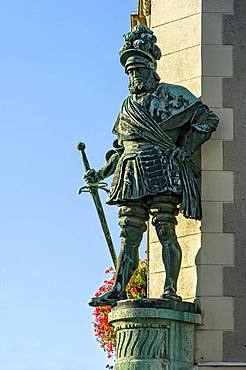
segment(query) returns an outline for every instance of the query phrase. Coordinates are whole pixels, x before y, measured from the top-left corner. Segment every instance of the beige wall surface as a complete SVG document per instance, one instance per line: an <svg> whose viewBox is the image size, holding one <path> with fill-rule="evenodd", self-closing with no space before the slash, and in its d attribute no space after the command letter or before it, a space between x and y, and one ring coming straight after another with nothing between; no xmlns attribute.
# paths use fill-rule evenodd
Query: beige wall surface
<svg viewBox="0 0 246 370"><path fill-rule="evenodd" d="M190 90L197 96L201 96L202 91L201 78L201 0L195 0L191 1L183 0L175 0L171 2L163 0L152 0L151 26L157 37L159 47L161 48L162 56L157 71L163 81L170 83L179 84L186 87ZM179 215L178 220L177 232L182 249L183 254L183 258L178 286L178 292L185 300L194 301L196 296L197 274L195 262L195 258L200 248L201 244L200 222L192 220L185 220L182 215ZM149 236L150 243L149 254L150 273L149 280L149 295L157 297L163 293L163 281L165 277L164 267L161 258L161 246L157 238L155 229L150 225Z"/></svg>
<svg viewBox="0 0 246 370"><path fill-rule="evenodd" d="M200 163L202 171L201 184L201 192L203 207L203 221L199 222L185 219L180 215L178 221L177 231L183 254L183 258L178 287L178 293L182 295L183 299L196 302L201 308L203 317L203 323L196 332L196 359L202 361L223 361L224 359L234 361L246 359L246 353L240 348L241 356L233 357L231 349L229 357L226 353L227 339L233 347L233 334L237 329L235 319L235 305L233 289L227 289L225 278L230 275L224 275L228 271L234 271L235 257L235 230L229 227L225 228L225 210L230 210L234 203L235 197L233 163L225 167L226 148L233 150L234 130L234 108L230 103L225 104L225 96L224 87L226 82L231 80L235 74L235 68L233 56L233 40L225 41L224 33L225 21L233 19L234 1L230 0L152 0L151 27L157 36L158 44L162 50L162 57L158 66L158 73L163 81L185 86L202 99L215 112L220 116L220 126L210 141L203 145L200 155ZM154 229L150 225L149 230L149 296L158 297L163 291L164 268L161 258L161 248ZM246 1L243 6L241 0L234 0L244 8L242 13L246 15Z"/></svg>

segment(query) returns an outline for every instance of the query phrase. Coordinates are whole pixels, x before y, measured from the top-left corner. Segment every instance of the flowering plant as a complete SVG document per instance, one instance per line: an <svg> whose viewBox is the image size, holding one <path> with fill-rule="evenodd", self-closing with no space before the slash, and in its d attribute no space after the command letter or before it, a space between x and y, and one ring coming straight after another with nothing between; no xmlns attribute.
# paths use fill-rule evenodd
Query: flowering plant
<svg viewBox="0 0 246 370"><path fill-rule="evenodd" d="M115 352L116 342L116 335L113 328L108 321L108 315L112 308L108 306L101 306L95 308L93 312L94 320L93 325L97 341L100 343L102 349L107 352L108 358L112 358ZM128 299L139 299L147 297L147 268L145 260L140 260L138 268L135 272L130 281L127 287L126 291ZM98 297L107 292L112 288L115 282L115 270L111 267L104 272L112 277L104 280L103 284L98 290L94 296Z"/></svg>

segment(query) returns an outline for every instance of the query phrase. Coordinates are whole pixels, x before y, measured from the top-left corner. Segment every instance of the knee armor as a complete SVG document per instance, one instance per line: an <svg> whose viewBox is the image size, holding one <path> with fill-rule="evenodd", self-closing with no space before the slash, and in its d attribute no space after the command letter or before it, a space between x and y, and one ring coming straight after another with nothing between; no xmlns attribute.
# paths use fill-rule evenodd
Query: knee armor
<svg viewBox="0 0 246 370"><path fill-rule="evenodd" d="M120 219L119 224L121 228L121 231L120 235L123 240L121 241L127 246L139 246L142 239L143 233L147 230L146 222L149 218L147 210L142 207L132 206L134 207L125 206L119 207L119 217Z"/></svg>

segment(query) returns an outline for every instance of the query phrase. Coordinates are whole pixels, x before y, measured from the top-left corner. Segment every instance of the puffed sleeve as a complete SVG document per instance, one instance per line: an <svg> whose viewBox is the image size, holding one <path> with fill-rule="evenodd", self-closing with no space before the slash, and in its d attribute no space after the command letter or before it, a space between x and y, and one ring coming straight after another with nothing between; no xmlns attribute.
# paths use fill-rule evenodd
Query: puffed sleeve
<svg viewBox="0 0 246 370"><path fill-rule="evenodd" d="M219 120L218 116L208 108L209 107L203 104L201 104L194 113L191 124L192 128L198 131L206 133L211 133L216 130L217 126L218 126Z"/></svg>

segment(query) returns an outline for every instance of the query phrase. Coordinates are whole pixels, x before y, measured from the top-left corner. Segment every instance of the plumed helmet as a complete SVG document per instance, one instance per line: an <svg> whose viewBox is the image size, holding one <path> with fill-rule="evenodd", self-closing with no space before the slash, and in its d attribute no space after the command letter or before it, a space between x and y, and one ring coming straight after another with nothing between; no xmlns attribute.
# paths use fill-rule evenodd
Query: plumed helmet
<svg viewBox="0 0 246 370"><path fill-rule="evenodd" d="M120 50L120 61L122 65L126 68L129 63L133 63L134 59L138 63L137 61L142 64L151 69L156 70L157 65L156 61L161 58L161 51L156 44L157 39L152 30L151 30L143 24L139 24L134 27L133 31L126 33L128 34L123 35L125 42L123 46Z"/></svg>

